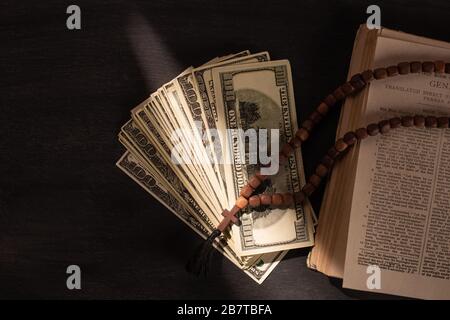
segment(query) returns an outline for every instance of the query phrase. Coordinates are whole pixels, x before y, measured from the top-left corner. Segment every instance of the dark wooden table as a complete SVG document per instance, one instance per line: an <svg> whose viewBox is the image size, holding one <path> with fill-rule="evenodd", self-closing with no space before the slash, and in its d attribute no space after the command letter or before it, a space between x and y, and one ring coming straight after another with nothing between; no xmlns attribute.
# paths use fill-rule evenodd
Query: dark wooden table
<svg viewBox="0 0 450 320"><path fill-rule="evenodd" d="M359 297L380 297L341 289L338 281L307 269L305 265L307 250L292 250L262 285L258 285L222 257L216 260L213 273L208 279L196 279L184 271L184 264L201 239L115 167L115 162L123 151L116 138L120 127L130 116L129 110L189 65L198 65L216 56L247 49L253 52L268 50L273 59L288 58L292 64L298 113L300 120L312 110L321 97L346 78L354 37L359 24L367 20L366 8L373 1L196 1L27 1L3 0L0 7L0 298L150 298L335 299ZM377 1L382 10L382 24L387 27L443 40L450 41L448 22L450 6L448 1L405 1ZM338 117L336 111L319 127L303 150L307 174L333 141ZM70 31L66 28L66 7L74 2L81 7L82 30ZM80 265L82 272L82 289L71 291L66 288L66 267L73 264ZM318 212L323 189L311 199Z"/></svg>

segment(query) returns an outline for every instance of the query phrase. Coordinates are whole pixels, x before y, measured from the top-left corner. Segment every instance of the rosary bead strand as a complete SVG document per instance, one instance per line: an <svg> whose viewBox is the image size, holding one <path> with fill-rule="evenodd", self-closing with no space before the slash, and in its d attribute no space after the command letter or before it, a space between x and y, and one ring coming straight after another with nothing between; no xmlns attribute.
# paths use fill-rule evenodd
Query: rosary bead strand
<svg viewBox="0 0 450 320"><path fill-rule="evenodd" d="M401 126L410 127L449 128L449 118L417 115L413 117L407 116L400 118L396 117L367 125L367 127L348 132L341 138L337 140L334 145L321 160L314 173L300 191L293 195L281 194L276 193L271 195L267 194L253 195L255 190L267 177L257 172L241 190L234 206L230 211L224 210L224 218L218 228L222 233L230 223L237 221L235 215L241 210L247 207L272 206L286 206L294 202L301 203L316 190L322 180L331 170L336 159L350 147L369 136L374 136L386 133ZM279 156L280 165L285 163L294 150L302 145L309 137L312 131L328 113L330 109L334 107L336 103L363 89L372 81L396 76L422 72L431 73L445 73L450 74L450 63L440 61L423 61L403 62L384 68L377 68L373 70L367 70L352 76L349 81L344 83L323 99L316 108L301 125L289 142L282 147Z"/></svg>

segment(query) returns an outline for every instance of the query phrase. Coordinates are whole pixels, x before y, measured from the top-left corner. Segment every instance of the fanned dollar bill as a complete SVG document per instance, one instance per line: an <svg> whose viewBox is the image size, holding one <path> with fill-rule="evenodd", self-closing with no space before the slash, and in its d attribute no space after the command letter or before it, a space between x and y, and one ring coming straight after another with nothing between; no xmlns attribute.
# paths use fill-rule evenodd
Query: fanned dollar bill
<svg viewBox="0 0 450 320"><path fill-rule="evenodd" d="M143 165L127 151L118 161L116 165L139 185L173 213L199 235L205 239L209 234L208 230L201 225L194 216L190 214L164 186L158 182L154 175L147 170ZM288 251L264 255L260 257L251 265L245 268L244 272L254 280L259 283L263 282L281 260ZM214 245L227 259L240 268L244 266L234 257L225 251L226 244L222 243L215 243Z"/></svg>
<svg viewBox="0 0 450 320"><path fill-rule="evenodd" d="M218 127L223 133L228 129L245 131L249 129L279 129L280 146L290 140L297 129L296 112L290 66L288 60L282 60L244 65L235 65L217 68L212 71L215 90L218 115ZM295 208L279 209L268 208L261 210L246 208L240 216L241 224L232 226L232 237L235 242L235 252L239 255L244 256L268 252L313 246L313 221L311 212L308 207L296 204ZM235 199L239 196L239 192L258 167L248 164L242 164L242 159L250 158L248 154L242 154L242 149L234 147L240 143L238 135L225 135L227 139L222 153L231 155L231 165L225 165L226 184L232 188L228 187L229 199ZM265 191L271 193L298 192L305 182L302 159L300 149L297 150L290 156L286 165L280 165L278 173L270 178Z"/></svg>
<svg viewBox="0 0 450 320"><path fill-rule="evenodd" d="M234 127L243 129L252 127L281 129L281 144L291 137L297 126L289 64L284 61L268 62L270 58L267 52L252 54L247 50L215 58L196 68L188 68L156 91L131 111L131 119L122 126L117 138L127 150L117 163L118 167L204 239L219 225L223 209L230 208L243 184L256 167L250 165L228 166L221 162L226 143L213 135L214 130L219 131ZM307 205L284 210L278 209L254 211L245 211L241 218L242 224L226 230L214 243L214 247L230 261L258 283L262 283L286 254L288 249L311 245L313 221L311 207ZM264 192L296 192L304 182L301 154L297 152L279 174L271 178L271 183ZM174 154L174 149L191 156L193 161L182 162ZM247 104L258 105L256 118L242 108ZM237 122L230 121L230 107L237 113ZM235 99L235 107L227 102L232 95ZM246 160L247 154L241 155Z"/></svg>

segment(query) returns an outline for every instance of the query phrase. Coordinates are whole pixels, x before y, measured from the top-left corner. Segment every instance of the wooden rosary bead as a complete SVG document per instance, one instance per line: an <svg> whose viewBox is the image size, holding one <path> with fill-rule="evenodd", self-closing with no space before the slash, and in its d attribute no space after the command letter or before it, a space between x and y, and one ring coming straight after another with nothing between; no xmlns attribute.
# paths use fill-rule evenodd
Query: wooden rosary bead
<svg viewBox="0 0 450 320"><path fill-rule="evenodd" d="M360 140L362 140L368 137L367 129L365 128L359 128L355 131L356 137Z"/></svg>
<svg viewBox="0 0 450 320"><path fill-rule="evenodd" d="M284 146L282 148L281 153L287 157L289 157L291 153L292 153L294 149L293 148L290 144L284 144Z"/></svg>
<svg viewBox="0 0 450 320"><path fill-rule="evenodd" d="M397 76L399 73L398 67L396 66L390 66L386 69L387 71L388 77L390 77Z"/></svg>
<svg viewBox="0 0 450 320"><path fill-rule="evenodd" d="M430 61L426 61L422 63L422 71L426 73L430 73L434 72L434 63Z"/></svg>
<svg viewBox="0 0 450 320"><path fill-rule="evenodd" d="M357 137L355 133L353 132L348 132L344 135L343 139L346 144L350 146L355 144L357 141Z"/></svg>
<svg viewBox="0 0 450 320"><path fill-rule="evenodd" d="M297 148L300 147L302 142L298 137L294 136L289 142L289 143L293 148Z"/></svg>
<svg viewBox="0 0 450 320"><path fill-rule="evenodd" d="M332 146L327 152L327 155L331 157L332 159L336 159L338 156L340 152L334 147L336 146Z"/></svg>
<svg viewBox="0 0 450 320"><path fill-rule="evenodd" d="M247 198L249 198L254 191L254 189L248 184L246 185L242 188L240 192L240 196Z"/></svg>
<svg viewBox="0 0 450 320"><path fill-rule="evenodd" d="M437 126L437 121L436 117L432 116L427 116L425 119L425 126L428 128L436 128Z"/></svg>
<svg viewBox="0 0 450 320"><path fill-rule="evenodd" d="M337 101L335 97L331 94L329 94L324 100L325 104L329 107L331 108L332 107L336 104Z"/></svg>
<svg viewBox="0 0 450 320"><path fill-rule="evenodd" d="M355 88L349 83L351 82L347 82L345 83L341 86L341 88L342 90L346 96L347 96L354 92L355 90Z"/></svg>
<svg viewBox="0 0 450 320"><path fill-rule="evenodd" d="M320 177L322 178L326 176L328 172L328 168L324 165L323 164L319 164L316 168L315 173L316 174Z"/></svg>
<svg viewBox="0 0 450 320"><path fill-rule="evenodd" d="M445 66L445 73L450 74L450 63L446 63Z"/></svg>
<svg viewBox="0 0 450 320"><path fill-rule="evenodd" d="M441 128L449 128L449 118L447 117L439 117L438 119L437 117L438 127Z"/></svg>
<svg viewBox="0 0 450 320"><path fill-rule="evenodd" d="M281 194L277 193L273 194L272 195L272 206L277 207L281 207L281 206L283 203L283 198Z"/></svg>
<svg viewBox="0 0 450 320"><path fill-rule="evenodd" d="M315 174L314 174L310 176L308 180L313 186L317 188L320 185L321 181L321 177Z"/></svg>
<svg viewBox="0 0 450 320"><path fill-rule="evenodd" d="M318 124L322 119L323 117L318 111L314 111L310 114L309 118L314 124Z"/></svg>
<svg viewBox="0 0 450 320"><path fill-rule="evenodd" d="M377 123L372 123L367 126L367 132L369 136L374 136L378 134L379 132L379 127Z"/></svg>
<svg viewBox="0 0 450 320"><path fill-rule="evenodd" d="M418 61L415 61L410 63L411 69L411 73L418 73L422 72L422 63Z"/></svg>
<svg viewBox="0 0 450 320"><path fill-rule="evenodd" d="M338 139L335 143L335 147L338 152L342 152L346 150L348 146L341 137L340 139Z"/></svg>
<svg viewBox="0 0 450 320"><path fill-rule="evenodd" d="M342 91L341 87L338 87L333 93L333 95L337 101L341 100L345 98L345 94L343 90Z"/></svg>
<svg viewBox="0 0 450 320"><path fill-rule="evenodd" d="M424 127L425 123L425 117L420 115L415 115L414 118L414 125L417 127Z"/></svg>
<svg viewBox="0 0 450 320"><path fill-rule="evenodd" d="M294 193L294 198L295 202L299 204L303 203L304 199L305 201L306 196L303 191L299 191Z"/></svg>
<svg viewBox="0 0 450 320"><path fill-rule="evenodd" d="M414 125L414 118L411 116L404 116L401 118L402 124L402 126L406 127L410 127Z"/></svg>
<svg viewBox="0 0 450 320"><path fill-rule="evenodd" d="M261 193L260 198L261 205L271 205L272 198L271 195L267 194L262 194Z"/></svg>
<svg viewBox="0 0 450 320"><path fill-rule="evenodd" d="M309 196L315 191L316 187L309 182L307 182L303 187L302 189L303 193L307 196Z"/></svg>
<svg viewBox="0 0 450 320"><path fill-rule="evenodd" d="M402 124L402 122L400 118L398 117L393 117L395 118L391 118L389 121L391 128L396 129L394 128L399 128Z"/></svg>
<svg viewBox="0 0 450 320"><path fill-rule="evenodd" d="M359 90L365 87L366 84L363 79L361 75L362 74L357 74L353 76L350 81L351 85L356 89L354 90Z"/></svg>
<svg viewBox="0 0 450 320"><path fill-rule="evenodd" d="M315 125L313 121L309 119L308 119L304 121L303 120L302 127L303 128L309 131L310 133L314 127L314 125Z"/></svg>
<svg viewBox="0 0 450 320"><path fill-rule="evenodd" d="M330 169L332 166L334 162L333 158L332 158L328 155L324 156L321 160L321 163L326 167L328 168L326 169Z"/></svg>
<svg viewBox="0 0 450 320"><path fill-rule="evenodd" d="M256 196L252 196L248 199L249 203L249 206L252 207L259 207L261 205L261 201L259 195L254 195Z"/></svg>
<svg viewBox="0 0 450 320"><path fill-rule="evenodd" d="M366 84L370 82L373 78L374 77L373 72L373 71L369 69L370 70L367 70L361 73L361 76L363 80Z"/></svg>
<svg viewBox="0 0 450 320"><path fill-rule="evenodd" d="M405 62L401 62L403 63L399 63L398 66L399 74L404 75L409 74L411 69L410 64L411 63Z"/></svg>
<svg viewBox="0 0 450 320"><path fill-rule="evenodd" d="M387 77L387 70L384 68L378 68L374 70L374 75L375 79L383 79Z"/></svg>
<svg viewBox="0 0 450 320"><path fill-rule="evenodd" d="M445 72L445 62L440 60L436 61L434 63L435 70L435 73L437 73L441 74Z"/></svg>
<svg viewBox="0 0 450 320"><path fill-rule="evenodd" d="M316 107L316 111L322 115L323 116L325 116L328 112L329 108L327 104L325 102L321 102L317 108Z"/></svg>
<svg viewBox="0 0 450 320"><path fill-rule="evenodd" d="M294 203L294 199L292 194L290 193L283 193L282 195L283 201L283 205L286 206L290 206Z"/></svg>
<svg viewBox="0 0 450 320"><path fill-rule="evenodd" d="M245 198L241 196L236 200L236 201L235 205L239 208L242 209L246 207L248 203L248 200Z"/></svg>
<svg viewBox="0 0 450 320"><path fill-rule="evenodd" d="M254 175L254 176L249 179L248 184L251 188L255 189L258 188L263 180L261 180L262 175L259 174L259 172Z"/></svg>
<svg viewBox="0 0 450 320"><path fill-rule="evenodd" d="M306 141L307 140L309 136L309 132L305 129L304 128L300 128L296 133L296 137L298 137L302 142L302 143Z"/></svg>
<svg viewBox="0 0 450 320"><path fill-rule="evenodd" d="M390 122L387 120L383 120L378 123L378 124L381 134L384 134L390 131L391 125L390 127Z"/></svg>

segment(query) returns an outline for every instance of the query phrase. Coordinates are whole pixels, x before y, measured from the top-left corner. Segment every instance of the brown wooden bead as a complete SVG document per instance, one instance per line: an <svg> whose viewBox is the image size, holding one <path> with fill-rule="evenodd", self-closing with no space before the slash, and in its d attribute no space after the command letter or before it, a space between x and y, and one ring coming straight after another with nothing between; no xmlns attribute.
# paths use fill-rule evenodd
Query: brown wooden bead
<svg viewBox="0 0 450 320"><path fill-rule="evenodd" d="M387 71L388 77L390 77L397 76L399 73L398 67L396 66L390 66L386 69Z"/></svg>
<svg viewBox="0 0 450 320"><path fill-rule="evenodd" d="M446 63L445 66L445 73L450 74L450 63Z"/></svg>
<svg viewBox="0 0 450 320"><path fill-rule="evenodd" d="M438 119L437 117L438 127L441 128L449 128L449 118L447 117L439 117Z"/></svg>
<svg viewBox="0 0 450 320"><path fill-rule="evenodd" d="M354 90L359 90L365 87L366 84L363 79L361 75L362 74L355 74L351 79L350 81L351 85L356 89Z"/></svg>
<svg viewBox="0 0 450 320"><path fill-rule="evenodd" d="M292 153L294 149L293 148L290 144L284 144L281 150L281 153L287 157L289 157L291 153Z"/></svg>
<svg viewBox="0 0 450 320"><path fill-rule="evenodd" d="M390 131L390 122L387 120L383 120L378 123L378 124L381 134L384 134Z"/></svg>
<svg viewBox="0 0 450 320"><path fill-rule="evenodd" d="M329 107L331 108L332 107L336 104L337 101L335 97L331 94L327 96L324 100L325 104Z"/></svg>
<svg viewBox="0 0 450 320"><path fill-rule="evenodd" d="M241 209L245 208L247 206L248 202L249 201L245 198L241 196L240 196L236 201L235 205Z"/></svg>
<svg viewBox="0 0 450 320"><path fill-rule="evenodd" d="M343 90L340 88L342 87L338 87L333 93L333 95L337 101L341 100L345 98L345 94Z"/></svg>
<svg viewBox="0 0 450 320"><path fill-rule="evenodd" d="M344 142L345 141L342 138L338 139L335 143L335 147L337 151L342 152L349 146Z"/></svg>
<svg viewBox="0 0 450 320"><path fill-rule="evenodd" d="M309 135L309 133L306 129L302 128L300 128L296 133L296 137L297 137L303 142L304 142L308 139Z"/></svg>
<svg viewBox="0 0 450 320"><path fill-rule="evenodd" d="M436 128L437 126L437 121L436 117L432 116L427 116L425 119L425 126L429 128Z"/></svg>
<svg viewBox="0 0 450 320"><path fill-rule="evenodd" d="M391 128L395 129L396 128L400 127L402 123L400 118L398 117L394 117L393 119L392 117L389 121Z"/></svg>
<svg viewBox="0 0 450 320"><path fill-rule="evenodd" d="M378 68L374 70L374 75L375 79L383 79L387 77L387 70L384 68Z"/></svg>
<svg viewBox="0 0 450 320"><path fill-rule="evenodd" d="M260 196L261 204L264 205L271 205L272 198L271 195L267 194L261 194Z"/></svg>
<svg viewBox="0 0 450 320"><path fill-rule="evenodd" d="M314 174L310 176L308 180L311 184L317 188L320 185L321 181L321 177L315 174Z"/></svg>
<svg viewBox="0 0 450 320"><path fill-rule="evenodd" d="M414 118L411 116L404 116L401 118L402 124L402 126L406 127L410 127L414 125Z"/></svg>
<svg viewBox="0 0 450 320"><path fill-rule="evenodd" d="M374 77L373 72L373 71L369 69L370 70L365 70L365 71L361 73L361 76L363 80L366 84L370 82L373 78Z"/></svg>
<svg viewBox="0 0 450 320"><path fill-rule="evenodd" d="M342 90L346 96L347 96L354 92L355 88L349 83L351 82L348 82L344 83L341 87Z"/></svg>
<svg viewBox="0 0 450 320"><path fill-rule="evenodd" d="M336 159L339 155L339 151L334 147L336 146L332 146L327 152L327 156L328 154L332 159Z"/></svg>
<svg viewBox="0 0 450 320"><path fill-rule="evenodd" d="M249 198L254 191L254 189L248 184L246 185L242 188L240 192L240 196L247 198Z"/></svg>
<svg viewBox="0 0 450 320"><path fill-rule="evenodd" d="M255 177L260 181L260 183L268 178L268 176L266 175L262 175L260 171L258 171L255 173ZM249 183L250 185L250 180ZM254 188L256 188L255 186ZM252 186L253 188L253 185Z"/></svg>
<svg viewBox="0 0 450 320"><path fill-rule="evenodd" d="M434 72L434 63L430 61L426 61L422 63L422 71L426 73L430 73Z"/></svg>
<svg viewBox="0 0 450 320"><path fill-rule="evenodd" d="M368 135L373 136L377 135L379 132L379 127L377 123L372 123L367 126L367 131Z"/></svg>
<svg viewBox="0 0 450 320"><path fill-rule="evenodd" d="M422 72L422 63L418 61L415 61L410 63L411 69L411 73L418 73Z"/></svg>
<svg viewBox="0 0 450 320"><path fill-rule="evenodd" d="M318 124L322 119L323 117L318 111L314 111L310 114L309 119L315 123L313 124Z"/></svg>
<svg viewBox="0 0 450 320"><path fill-rule="evenodd" d="M289 206L293 204L294 202L294 198L292 194L290 193L283 193L282 195L283 201L283 205L285 206Z"/></svg>
<svg viewBox="0 0 450 320"><path fill-rule="evenodd" d="M323 116L325 116L328 112L329 108L327 104L325 102L321 102L317 108L316 107L316 111L322 115Z"/></svg>
<svg viewBox="0 0 450 320"><path fill-rule="evenodd" d="M272 195L272 206L276 207L280 207L283 203L283 198L281 194L277 193L273 194Z"/></svg>
<svg viewBox="0 0 450 320"><path fill-rule="evenodd" d="M445 62L440 60L434 62L435 71L436 73L440 73L440 74L445 72Z"/></svg>
<svg viewBox="0 0 450 320"><path fill-rule="evenodd" d="M346 144L350 146L356 143L357 141L357 137L355 133L353 132L348 132L344 135L343 139Z"/></svg>
<svg viewBox="0 0 450 320"><path fill-rule="evenodd" d="M415 115L414 118L414 125L417 127L423 127L425 124L425 117L420 115Z"/></svg>
<svg viewBox="0 0 450 320"><path fill-rule="evenodd" d="M356 136L359 140L363 140L363 139L367 138L368 135L367 130L366 128L358 128L355 132Z"/></svg>
<svg viewBox="0 0 450 320"><path fill-rule="evenodd" d="M316 187L310 183L309 182L307 183L303 186L302 190L306 196L309 196L315 191Z"/></svg>
<svg viewBox="0 0 450 320"><path fill-rule="evenodd" d="M309 119L308 119L304 121L303 120L302 127L303 128L309 131L310 133L314 127L314 125L315 125L313 121Z"/></svg>
<svg viewBox="0 0 450 320"><path fill-rule="evenodd" d="M404 75L409 74L411 69L410 64L409 62L402 62L398 64L398 66L399 74Z"/></svg>
<svg viewBox="0 0 450 320"><path fill-rule="evenodd" d="M303 203L304 199L305 201L306 196L303 191L297 191L299 192L295 192L294 195L295 202L299 204Z"/></svg>
<svg viewBox="0 0 450 320"><path fill-rule="evenodd" d="M249 206L252 207L259 207L261 205L261 201L259 195L254 195L256 196L252 196L248 199L249 203Z"/></svg>
<svg viewBox="0 0 450 320"><path fill-rule="evenodd" d="M334 162L333 158L329 157L331 156L326 155L321 159L321 163L326 167L329 169L331 168Z"/></svg>
<svg viewBox="0 0 450 320"><path fill-rule="evenodd" d="M298 137L294 136L289 142L290 145L294 148L300 147L302 142Z"/></svg>
<svg viewBox="0 0 450 320"><path fill-rule="evenodd" d="M324 165L323 164L319 164L316 168L315 173L316 174L320 177L322 177L322 178L326 176L328 172L328 168Z"/></svg>
<svg viewBox="0 0 450 320"><path fill-rule="evenodd" d="M261 179L261 175L258 175L258 173L249 179L248 184L249 185L254 189L258 188L260 185L262 181Z"/></svg>

